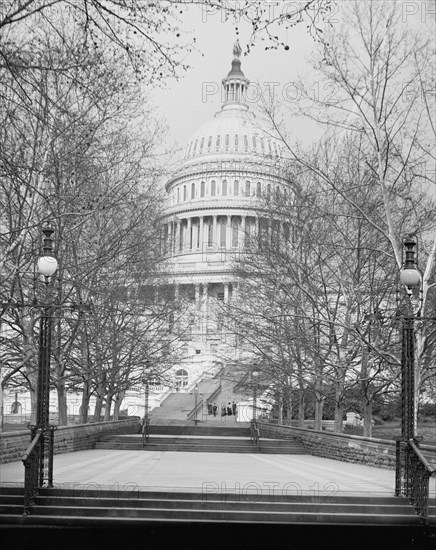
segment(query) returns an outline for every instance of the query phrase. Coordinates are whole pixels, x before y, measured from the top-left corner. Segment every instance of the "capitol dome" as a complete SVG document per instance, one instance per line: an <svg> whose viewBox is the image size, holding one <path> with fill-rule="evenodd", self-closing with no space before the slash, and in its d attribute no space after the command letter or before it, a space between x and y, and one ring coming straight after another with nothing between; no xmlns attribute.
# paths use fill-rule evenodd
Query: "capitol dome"
<svg viewBox="0 0 436 550"><path fill-rule="evenodd" d="M177 322L183 334L184 366L190 381L207 372L214 372L215 366L226 360L238 360L240 352L238 336L234 334L224 318L224 312L238 303L238 279L236 263L250 248L260 234L268 230L276 243L288 241L290 228L277 216L272 218L265 204L269 197L292 196L293 190L281 160L280 142L268 132L268 125L250 109L246 93L249 83L241 69L240 46L235 43L231 70L223 80L224 103L213 119L204 124L188 142L184 157L166 183L167 203L162 219L162 251L166 259L162 275L164 281L175 288L175 295L184 305L184 313Z"/></svg>
<svg viewBox="0 0 436 550"><path fill-rule="evenodd" d="M249 81L241 70L241 62L239 58L241 51L238 41L233 50L234 57L231 70L222 82L225 96L225 100L220 111L216 113L214 118L202 126L189 141L186 148L184 159L184 165L189 165L198 160L202 162L206 161L225 160L236 156L248 161L247 156L275 159L279 158L281 153L279 141L271 136L265 129L265 124L259 121L255 115L249 108L246 95Z"/></svg>
<svg viewBox="0 0 436 550"><path fill-rule="evenodd" d="M192 159L207 160L214 160L218 158L246 155L265 158L280 158L280 147L278 141L267 134L267 133L257 121L254 113L245 109L243 104L235 105L228 105L224 104L221 111L217 112L212 120L203 125L194 135L188 143L185 154L185 162Z"/></svg>

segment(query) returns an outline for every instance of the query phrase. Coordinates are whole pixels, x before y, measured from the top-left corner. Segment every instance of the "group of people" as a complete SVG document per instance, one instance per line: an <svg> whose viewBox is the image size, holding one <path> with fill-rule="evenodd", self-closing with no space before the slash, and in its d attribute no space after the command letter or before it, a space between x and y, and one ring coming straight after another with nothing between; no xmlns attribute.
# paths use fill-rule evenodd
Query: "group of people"
<svg viewBox="0 0 436 550"><path fill-rule="evenodd" d="M221 416L237 416L237 404L233 401L232 403L228 402L228 404L223 403L221 406ZM218 413L218 406L216 402L212 403L208 402L207 407L208 411L208 415L212 415L216 417Z"/></svg>

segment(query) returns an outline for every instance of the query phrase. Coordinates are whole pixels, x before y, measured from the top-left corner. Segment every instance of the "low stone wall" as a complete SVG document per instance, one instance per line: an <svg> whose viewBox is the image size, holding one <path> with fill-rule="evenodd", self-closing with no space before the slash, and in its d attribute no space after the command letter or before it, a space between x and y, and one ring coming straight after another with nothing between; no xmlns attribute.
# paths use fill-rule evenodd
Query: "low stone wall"
<svg viewBox="0 0 436 550"><path fill-rule="evenodd" d="M100 435L110 433L127 432L136 433L139 421L139 417L133 417L117 421L102 422L68 426L61 426L56 429L54 433L54 453L58 454L82 450L92 449ZM0 463L6 463L20 460L30 443L30 431L15 431L13 432L5 432L0 434Z"/></svg>
<svg viewBox="0 0 436 550"><path fill-rule="evenodd" d="M298 439L309 454L316 456L349 462L364 464L370 466L389 469L395 469L395 456L396 448L395 441L334 433L309 429L259 422L260 437L279 439ZM422 455L436 468L436 447L421 445Z"/></svg>

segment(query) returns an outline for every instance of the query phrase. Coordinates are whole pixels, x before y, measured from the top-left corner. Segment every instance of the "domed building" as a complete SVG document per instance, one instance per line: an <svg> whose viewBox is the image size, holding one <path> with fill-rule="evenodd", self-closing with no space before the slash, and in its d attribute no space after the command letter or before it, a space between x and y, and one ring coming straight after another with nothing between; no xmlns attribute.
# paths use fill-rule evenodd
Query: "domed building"
<svg viewBox="0 0 436 550"><path fill-rule="evenodd" d="M231 70L222 82L224 90L224 103L213 119L202 126L188 142L183 160L167 184L168 202L163 223L163 239L165 250L168 255L167 268L169 279L175 286L177 295L187 303L187 329L184 333L183 360L178 371L178 390L190 386L193 381L239 359L240 355L237 336L227 330L224 311L237 301L238 287L234 262L257 232L265 217L264 197L272 193L284 192L288 185L280 168L280 143L270 135L246 102L246 94L249 83L241 69L241 48L237 42L234 48Z"/></svg>

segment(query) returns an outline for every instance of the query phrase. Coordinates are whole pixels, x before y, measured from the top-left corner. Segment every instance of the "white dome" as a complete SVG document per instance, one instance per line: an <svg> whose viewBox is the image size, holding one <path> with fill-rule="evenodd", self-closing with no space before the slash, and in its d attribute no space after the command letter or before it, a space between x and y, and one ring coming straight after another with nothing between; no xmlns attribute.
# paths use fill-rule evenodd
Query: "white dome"
<svg viewBox="0 0 436 550"><path fill-rule="evenodd" d="M223 159L236 156L240 157L247 155L251 157L274 158L280 157L280 144L278 140L270 136L256 119L255 115L242 104L224 105L222 109L216 113L214 119L205 124L196 132L188 143L185 154L185 164L193 159L197 159L201 161Z"/></svg>

